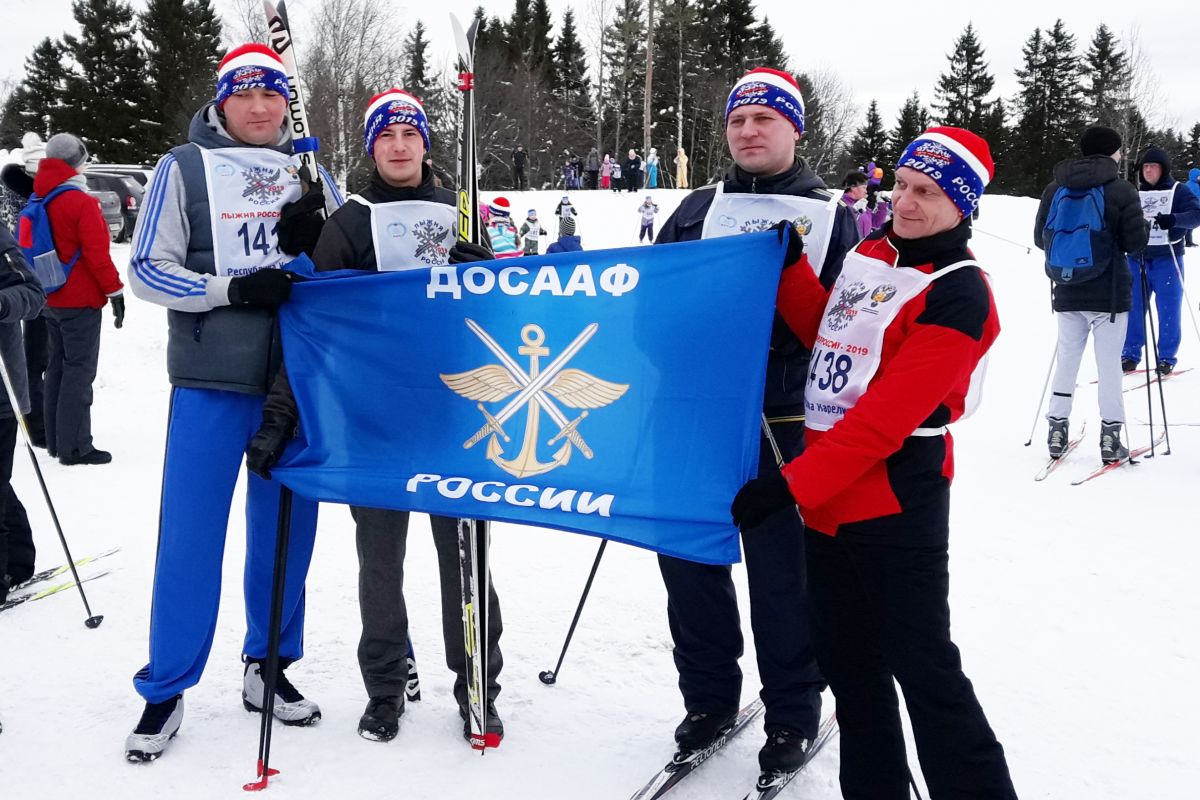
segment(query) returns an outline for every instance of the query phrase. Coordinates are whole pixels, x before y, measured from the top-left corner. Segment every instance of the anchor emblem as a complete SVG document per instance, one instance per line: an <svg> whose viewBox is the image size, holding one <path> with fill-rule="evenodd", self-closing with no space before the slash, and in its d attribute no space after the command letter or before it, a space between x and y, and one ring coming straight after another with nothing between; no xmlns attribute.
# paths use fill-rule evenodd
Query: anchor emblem
<svg viewBox="0 0 1200 800"><path fill-rule="evenodd" d="M588 415L588 409L600 408L616 401L629 389L628 384L612 383L566 365L596 333L599 324L591 323L560 353L543 368L540 361L550 356L543 329L535 324L524 325L521 332L522 345L516 352L529 358L529 369L524 368L472 319L465 319L467 326L502 363L482 366L466 372L439 375L445 384L459 395L475 401L485 420L484 425L463 443L467 450L487 437L486 457L506 472L519 478L542 474L567 464L574 448L590 460L595 455L579 432L579 425ZM512 441L502 426L523 408L527 411L521 450L513 458L505 458L502 443ZM540 420L544 411L557 426L559 431L545 443L550 446L562 443L547 462L540 461L538 455ZM495 403L512 397L495 415L483 403ZM557 403L582 412L569 421Z"/></svg>

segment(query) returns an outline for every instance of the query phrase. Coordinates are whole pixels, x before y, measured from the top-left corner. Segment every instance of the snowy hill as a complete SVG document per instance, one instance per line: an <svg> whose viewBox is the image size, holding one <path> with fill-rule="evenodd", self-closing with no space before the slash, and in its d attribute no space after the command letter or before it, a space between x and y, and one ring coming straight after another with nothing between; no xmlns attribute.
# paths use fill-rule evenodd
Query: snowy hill
<svg viewBox="0 0 1200 800"><path fill-rule="evenodd" d="M1088 439L1049 481L1031 479L1045 459L1043 422L1030 449L1023 447L1053 346L1055 327L1039 255L982 233L1030 242L1035 200L986 197L973 248L993 279L1004 331L992 355L984 406L955 430L958 458L952 525L952 609L966 668L1006 752L1022 798L1193 798L1200 780L1194 722L1200 715L1196 518L1200 517L1200 371L1165 384L1174 453L1073 488L1068 482L1098 464L1098 419L1087 357L1073 423L1090 419ZM346 509L324 506L308 587L306 657L288 672L298 687L321 705L325 718L313 729L275 728L272 764L283 771L268 793L281 798L360 796L396 791L413 798L622 799L633 793L672 753L671 733L683 712L675 681L661 580L652 554L620 545L609 547L557 686L543 687L536 674L553 666L598 542L590 537L496 524L493 568L506 623L499 709L508 730L503 746L482 759L464 744L442 652L434 551L424 516L415 516L410 537L406 590L425 699L407 708L398 738L388 745L363 741L354 730L365 701L355 654L359 629L353 525ZM234 798L253 775L259 720L240 706L244 518L235 510L228 539L221 617L204 681L189 693L181 734L163 759L144 768L124 763L121 747L143 707L130 682L145 659L167 401L164 311L131 298L126 327L117 332L106 315L93 425L97 445L115 452L111 466L65 468L38 455L76 557L119 545L122 551L103 562L113 574L86 585L94 610L107 616L101 628L89 632L77 597L66 593L0 615L0 782L6 797ZM572 192L585 248L614 247L636 243L639 205L646 193ZM670 795L683 800L741 797L754 781L760 734L743 736ZM63 560L26 456L18 452L13 483L30 512L43 568ZM837 798L837 740L783 797ZM549 228L561 192L506 193L518 220L533 206ZM1132 443L1145 442L1145 392L1126 394ZM1196 336L1186 316L1181 366L1192 366L1200 355ZM747 639L745 699L758 689L752 643ZM652 191L666 220L684 192ZM745 615L744 570L735 569ZM115 248L122 269L129 251Z"/></svg>

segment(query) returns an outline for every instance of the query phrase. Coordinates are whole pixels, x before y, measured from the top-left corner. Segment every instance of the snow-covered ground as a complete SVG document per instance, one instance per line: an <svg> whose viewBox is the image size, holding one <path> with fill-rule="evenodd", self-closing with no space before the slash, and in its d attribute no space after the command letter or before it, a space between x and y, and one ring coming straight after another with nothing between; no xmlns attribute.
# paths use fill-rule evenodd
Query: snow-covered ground
<svg viewBox="0 0 1200 800"><path fill-rule="evenodd" d="M1200 459L1200 372L1165 384L1174 453L1073 488L1068 481L1099 464L1092 366L1085 360L1074 424L1090 419L1088 441L1045 483L1031 480L1044 461L1044 422L1029 449L1024 447L1056 331L1040 256L982 233L1030 242L1034 200L986 197L974 250L992 276L1004 328L991 360L985 404L976 416L956 427L958 466L952 522L952 608L965 667L1008 754L1017 791L1025 798L1195 798L1200 779L1195 722L1200 715L1197 569ZM672 729L682 715L665 616L665 597L653 554L620 545L609 547L557 687L542 686L536 674L553 666L598 542L590 537L496 524L493 568L505 617L503 690L498 703L508 733L502 747L482 758L464 744L441 647L434 552L424 516L414 520L406 569L407 594L425 699L408 707L398 739L386 745L363 741L354 731L365 700L355 656L359 627L352 520L344 508L324 507L309 581L306 656L288 675L323 708L324 720L312 729L275 728L272 764L283 771L269 791L275 797L337 797L398 792L412 798L626 798L670 756ZM96 444L115 452L110 466L66 468L39 457L76 557L119 545L122 551L102 563L112 574L87 585L90 601L105 622L88 631L77 595L65 593L0 615L0 793L7 797L234 798L253 775L259 721L240 706L244 519L236 510L230 523L222 611L204 682L188 693L184 725L166 757L148 767L125 764L122 742L142 710L130 680L145 658L168 389L164 366L165 319L163 310L131 299L126 326L117 332L106 319L94 417ZM588 249L635 244L642 193L573 192L583 243ZM744 735L672 794L683 800L741 797L754 780L760 735ZM64 560L27 459L18 452L13 482L29 510L44 567ZM837 798L837 740L784 796ZM516 217L535 206L549 227L561 192L508 193ZM1127 394L1133 443L1145 442L1146 395ZM1198 340L1186 315L1181 366L1195 364ZM752 643L747 641L745 699L757 689ZM664 221L683 193L656 191ZM744 570L735 569L745 611Z"/></svg>

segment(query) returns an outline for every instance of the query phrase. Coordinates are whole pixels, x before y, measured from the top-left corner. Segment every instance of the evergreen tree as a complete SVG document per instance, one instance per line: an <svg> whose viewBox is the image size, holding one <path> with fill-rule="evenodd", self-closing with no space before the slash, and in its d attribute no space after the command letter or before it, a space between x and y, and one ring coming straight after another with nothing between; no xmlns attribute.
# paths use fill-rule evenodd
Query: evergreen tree
<svg viewBox="0 0 1200 800"><path fill-rule="evenodd" d="M552 85L554 78L553 47L551 38L552 22L547 0L533 0L530 16L529 50L528 59L531 65L535 67L548 84Z"/></svg>
<svg viewBox="0 0 1200 800"><path fill-rule="evenodd" d="M677 147L682 146L694 158L697 127L701 114L701 102L698 91L705 83L705 70L701 53L701 32L698 28L698 15L695 0L655 0L660 3L656 21L655 77L653 105L665 127L654 139L664 163L660 173L665 185L674 180L675 172L668 165L673 165Z"/></svg>
<svg viewBox="0 0 1200 800"><path fill-rule="evenodd" d="M553 59L555 76L553 83L559 100L568 105L572 114L585 113L590 118L591 101L588 87L586 53L578 37L573 9L568 8L564 13L562 29L554 49Z"/></svg>
<svg viewBox="0 0 1200 800"><path fill-rule="evenodd" d="M1081 115L1081 90L1076 62L1074 37L1068 33L1061 19L1045 34L1037 28L1023 46L1024 66L1016 72L1021 89L1018 95L1020 140L1013 142L1012 161L1021 170L1016 190L1029 194L1037 194L1050 179L1054 164L1073 155L1083 126Z"/></svg>
<svg viewBox="0 0 1200 800"><path fill-rule="evenodd" d="M955 43L954 52L948 56L949 72L940 75L936 89L934 107L938 111L941 124L967 128L973 131L979 130L987 110L987 97L994 87L994 78L988 71L988 65L984 60L984 50L976 35L972 23L968 25Z"/></svg>
<svg viewBox="0 0 1200 800"><path fill-rule="evenodd" d="M877 101L872 99L868 107L865 123L855 131L848 153L848 163L844 165L848 170L863 168L872 161L882 161L887 150L888 137L878 110Z"/></svg>
<svg viewBox="0 0 1200 800"><path fill-rule="evenodd" d="M754 29L749 56L751 66L765 66L784 71L789 71L789 62L783 41L776 33L768 18L764 17L761 23Z"/></svg>
<svg viewBox="0 0 1200 800"><path fill-rule="evenodd" d="M1014 192L1017 186L1017 177L1011 161L1012 130L1007 126L1007 111L1003 99L997 99L990 107L984 118L979 134L988 142L995 166L995 173L992 181L989 185L989 192L994 194Z"/></svg>
<svg viewBox="0 0 1200 800"><path fill-rule="evenodd" d="M1116 37L1104 23L1098 26L1084 58L1084 73L1086 77L1083 95L1089 120L1096 124L1118 128L1125 108L1129 105L1128 91L1131 74L1127 56Z"/></svg>
<svg viewBox="0 0 1200 800"><path fill-rule="evenodd" d="M81 30L80 37L65 36L64 41L79 71L68 76L66 93L69 111L65 118L66 128L84 140L92 154L102 161L123 162L139 162L151 156L155 129L154 121L144 119L150 98L140 51L135 38L134 14L130 5L119 0L74 0L72 10Z"/></svg>
<svg viewBox="0 0 1200 800"><path fill-rule="evenodd" d="M35 48L32 54L25 59L26 78L10 99L13 126L25 131L37 132L44 138L65 129L70 113L67 91L68 69L63 65L64 48L61 43L46 37Z"/></svg>
<svg viewBox="0 0 1200 800"><path fill-rule="evenodd" d="M1184 155L1185 159L1184 163L1187 169L1200 168L1200 121L1192 126L1189 133Z"/></svg>
<svg viewBox="0 0 1200 800"><path fill-rule="evenodd" d="M428 51L429 41L426 37L426 28L424 22L418 19L412 30L405 39L403 53L405 65L404 86L405 90L424 101L433 89L433 83L428 73Z"/></svg>
<svg viewBox="0 0 1200 800"><path fill-rule="evenodd" d="M606 95L608 106L605 111L611 122L604 127L612 131L611 148L613 155L623 160L628 149L640 147L642 121L645 63L645 30L643 0L621 0L617 13L617 20L611 27L607 39L607 51L604 55L609 86ZM601 150L609 146L602 142Z"/></svg>
<svg viewBox="0 0 1200 800"><path fill-rule="evenodd" d="M142 154L143 159L165 151L185 140L191 117L201 105L213 96L213 78L221 57L222 27L209 0L150 0L138 18L144 43L145 75L148 97L145 110L147 151Z"/></svg>
<svg viewBox="0 0 1200 800"><path fill-rule="evenodd" d="M896 124L889 133L884 158L887 168L894 168L906 146L929 127L929 112L921 103L919 93L915 90L902 106Z"/></svg>

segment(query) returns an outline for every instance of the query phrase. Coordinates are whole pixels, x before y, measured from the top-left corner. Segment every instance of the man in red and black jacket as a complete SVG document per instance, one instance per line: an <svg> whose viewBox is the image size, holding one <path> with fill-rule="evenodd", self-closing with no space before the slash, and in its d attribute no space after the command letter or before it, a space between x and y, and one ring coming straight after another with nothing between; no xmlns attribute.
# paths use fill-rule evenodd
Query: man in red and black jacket
<svg viewBox="0 0 1200 800"><path fill-rule="evenodd" d="M112 454L94 447L91 434L92 385L97 373L102 311L111 298L116 327L121 328L124 316L123 285L109 252L109 234L97 200L86 193L86 184L81 172L89 158L84 144L72 134L61 133L50 138L33 184L35 193L42 198L62 184L74 184L80 191L65 191L50 202L46 209L59 258L65 263L80 254L64 286L47 296L45 315L48 320L50 355L45 377L44 401L47 450L65 465L110 463Z"/></svg>
<svg viewBox="0 0 1200 800"><path fill-rule="evenodd" d="M806 390L806 449L778 473L750 481L733 500L732 515L749 539L759 523L783 509L798 506L805 520L809 586L818 662L835 695L841 733L841 786L846 800L907 800L909 773L894 681L900 682L911 720L921 766L932 797L1015 798L1004 754L981 709L950 636L948 556L949 489L953 473L953 440L945 426L970 413L979 391L983 359L1000 330L989 282L967 249L971 214L994 170L987 142L966 130L944 127L927 130L903 152L895 175L894 220L849 253L831 291L815 278L794 235L778 297L778 310L803 343L814 348Z"/></svg>

